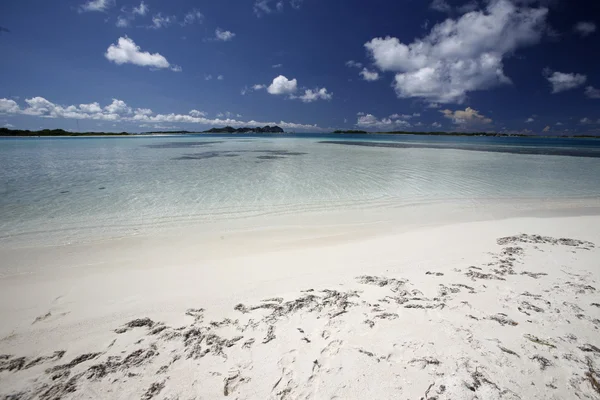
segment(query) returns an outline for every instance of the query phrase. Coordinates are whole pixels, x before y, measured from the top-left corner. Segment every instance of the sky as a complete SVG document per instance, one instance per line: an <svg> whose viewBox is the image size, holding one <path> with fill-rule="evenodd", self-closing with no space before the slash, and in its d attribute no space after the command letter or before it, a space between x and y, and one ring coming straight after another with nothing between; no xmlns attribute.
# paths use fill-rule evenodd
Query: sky
<svg viewBox="0 0 600 400"><path fill-rule="evenodd" d="M111 131L204 130L212 127L277 125L292 132L325 132L335 129L360 129L370 131L480 131L539 134L600 134L600 0L169 0L1 0L0 9L0 127L35 130L60 128L77 131Z"/></svg>

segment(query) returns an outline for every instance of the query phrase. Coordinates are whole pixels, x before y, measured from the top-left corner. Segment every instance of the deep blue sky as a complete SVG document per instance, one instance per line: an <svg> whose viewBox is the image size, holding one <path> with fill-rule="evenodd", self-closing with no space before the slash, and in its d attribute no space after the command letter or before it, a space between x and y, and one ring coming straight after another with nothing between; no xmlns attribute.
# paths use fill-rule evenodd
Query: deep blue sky
<svg viewBox="0 0 600 400"><path fill-rule="evenodd" d="M336 128L379 130L474 130L564 133L600 133L600 31L600 1L479 0L395 0L215 0L211 1L173 0L110 0L3 0L0 4L0 118L0 125L25 129L56 128L91 131L140 131L178 129L198 130L213 126L279 123L289 131L313 131Z"/></svg>

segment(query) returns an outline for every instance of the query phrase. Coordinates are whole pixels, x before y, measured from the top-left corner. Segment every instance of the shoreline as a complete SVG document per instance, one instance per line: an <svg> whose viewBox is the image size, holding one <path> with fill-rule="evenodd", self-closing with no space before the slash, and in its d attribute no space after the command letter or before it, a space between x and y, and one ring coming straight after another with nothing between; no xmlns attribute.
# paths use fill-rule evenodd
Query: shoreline
<svg viewBox="0 0 600 400"><path fill-rule="evenodd" d="M418 398L427 390L441 398L500 397L500 391L528 398L568 397L576 393L593 399L594 393L586 378L587 357L597 364L597 333L600 326L600 308L590 305L598 295L600 276L596 263L600 241L600 216L546 217L511 218L408 228L404 231L385 231L351 241L334 235L328 243L319 230L287 240L272 233L257 238L255 252L244 252L242 247L223 245L223 252L207 253L209 245L197 240L163 239L162 245L153 241L97 243L86 246L47 247L32 253L30 261L43 268L0 279L0 317L5 322L0 337L0 353L27 359L44 358L33 367L0 372L3 394L37 390L30 380L35 376L45 382L51 377L43 371L63 365L83 354L97 354L88 360L61 369L71 373L49 384L65 398L113 397L117 392L139 398L156 383L160 397L200 395L216 399L228 392L239 398L267 398L285 390L293 396L308 395L317 381L320 393L356 398L365 396ZM132 366L123 358L108 364L109 357L133 354L146 355ZM102 365L106 375L89 375L93 365ZM62 393L71 378L78 390ZM373 374L365 381L358 378L367 370ZM550 238L519 237L522 233ZM190 374L203 377L195 384ZM583 241L558 241L561 237ZM60 358L51 355L64 350Z"/></svg>

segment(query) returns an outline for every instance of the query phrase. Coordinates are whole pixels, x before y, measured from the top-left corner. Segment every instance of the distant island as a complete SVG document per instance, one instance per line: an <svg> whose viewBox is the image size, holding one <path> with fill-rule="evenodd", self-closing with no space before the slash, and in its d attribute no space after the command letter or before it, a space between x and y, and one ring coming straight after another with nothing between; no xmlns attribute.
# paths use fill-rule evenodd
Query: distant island
<svg viewBox="0 0 600 400"><path fill-rule="evenodd" d="M74 132L66 131L62 129L45 129L36 131L24 130L17 130L5 128L0 128L0 136L125 136L130 134L126 132L118 132L120 133L112 132Z"/></svg>
<svg viewBox="0 0 600 400"><path fill-rule="evenodd" d="M385 135L417 135L440 136L465 136L474 137L478 136L487 137L518 137L541 138L579 138L600 139L600 136L588 135L561 135L553 136L547 135L525 134L498 133L490 132L441 132L437 131L431 132L397 131L379 132L369 132L361 130L335 130L330 134L355 134L370 135L374 134ZM35 131L0 128L0 136L11 137L63 136L130 136L141 135L139 133L117 132L78 132L66 131L62 129L46 129ZM285 133L281 126L267 126L261 127L249 127L235 128L228 126L221 128L212 128L202 132L182 130L174 131L159 131L143 132L142 134L160 134L164 135L171 134L200 134L204 133L211 134L264 133Z"/></svg>
<svg viewBox="0 0 600 400"><path fill-rule="evenodd" d="M205 133L284 133L284 131L281 127L277 126L270 126L266 125L268 126L251 128L251 127L234 128L230 126L227 126L223 128L212 128L202 132Z"/></svg>

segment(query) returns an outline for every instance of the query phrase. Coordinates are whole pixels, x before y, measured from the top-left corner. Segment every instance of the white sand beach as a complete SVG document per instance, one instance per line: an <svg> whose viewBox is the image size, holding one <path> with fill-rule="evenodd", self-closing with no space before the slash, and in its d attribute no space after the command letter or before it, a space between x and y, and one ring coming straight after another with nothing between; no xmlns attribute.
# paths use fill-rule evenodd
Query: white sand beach
<svg viewBox="0 0 600 400"><path fill-rule="evenodd" d="M371 398L382 399L599 399L600 363L600 215L579 215L575 209L532 217L495 218L392 229L388 225L341 224L301 229L296 227L214 232L211 237L183 229L159 234L60 246L4 246L0 251L6 269L0 281L0 397L8 399L126 399L133 398L152 399L330 399Z"/></svg>

